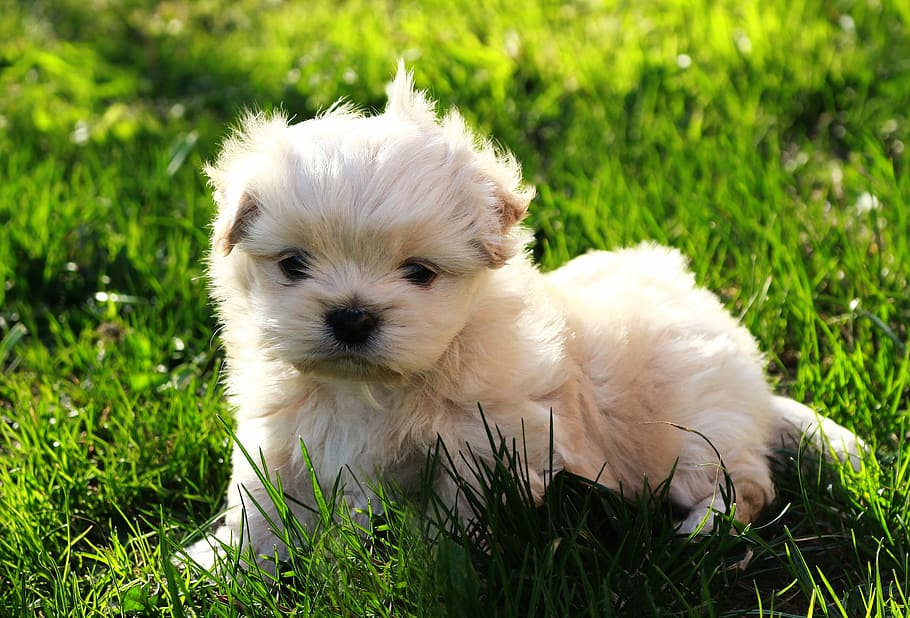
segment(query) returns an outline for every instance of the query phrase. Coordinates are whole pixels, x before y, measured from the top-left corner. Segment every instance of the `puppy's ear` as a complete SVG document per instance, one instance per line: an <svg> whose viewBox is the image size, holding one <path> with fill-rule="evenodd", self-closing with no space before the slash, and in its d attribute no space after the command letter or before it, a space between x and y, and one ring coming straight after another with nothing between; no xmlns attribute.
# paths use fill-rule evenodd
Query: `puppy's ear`
<svg viewBox="0 0 910 618"><path fill-rule="evenodd" d="M404 118L423 124L432 124L436 122L435 105L427 96L425 91L415 89L413 72L406 69L403 61L399 60L396 76L387 89L388 101L385 113Z"/></svg>
<svg viewBox="0 0 910 618"><path fill-rule="evenodd" d="M255 196L246 187L248 181L276 151L285 149L288 120L284 112L279 111L269 114L258 112L247 112L224 142L216 161L205 166L204 170L209 179L218 211L213 232L213 248L217 255L227 256L247 233L252 222L261 213L261 207Z"/></svg>
<svg viewBox="0 0 910 618"><path fill-rule="evenodd" d="M229 255L235 246L245 237L252 222L260 213L260 207L257 201L248 193L244 191L234 207L220 208L221 212L216 220L213 235L213 249L223 257ZM216 193L216 200L219 200Z"/></svg>
<svg viewBox="0 0 910 618"><path fill-rule="evenodd" d="M479 237L476 243L488 258L491 267L497 268L521 251L526 242L526 237L519 224L527 215L528 206L535 194L534 188L523 186L521 179L521 168L514 156L495 147L492 142L477 137L471 130L459 112L452 107L441 120L436 117L435 102L428 98L426 92L415 89L413 73L406 69L403 61L399 61L396 76L387 89L389 99L385 113L407 119L426 126L439 126L453 152L470 153L470 167L474 168L481 184L490 188L488 205L492 212L481 216L477 222Z"/></svg>
<svg viewBox="0 0 910 618"><path fill-rule="evenodd" d="M480 244L489 259L491 268L499 268L523 249L527 241L526 234L522 234L524 228L518 224L527 216L528 207L535 194L535 190L531 187L525 187L518 185L508 186L498 185L494 188L492 207L498 227L490 234L486 234L482 236Z"/></svg>

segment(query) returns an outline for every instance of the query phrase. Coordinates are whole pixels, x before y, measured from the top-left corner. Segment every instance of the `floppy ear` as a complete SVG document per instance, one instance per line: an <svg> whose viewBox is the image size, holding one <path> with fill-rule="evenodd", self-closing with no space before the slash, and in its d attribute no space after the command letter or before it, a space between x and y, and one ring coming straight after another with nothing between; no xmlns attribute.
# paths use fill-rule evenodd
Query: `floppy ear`
<svg viewBox="0 0 910 618"><path fill-rule="evenodd" d="M527 235L520 223L527 215L528 207L535 194L534 188L530 188L515 186L510 187L499 185L494 189L492 207L498 227L492 233L481 238L481 246L489 259L491 268L499 268L523 249L527 241Z"/></svg>
<svg viewBox="0 0 910 618"><path fill-rule="evenodd" d="M253 221L260 213L260 207L257 201L247 192L242 193L235 205L226 208L220 203L225 196L218 197L219 193L216 189L216 200L219 204L220 212L215 222L213 233L213 249L223 257L229 255L235 246L247 235L249 227Z"/></svg>
<svg viewBox="0 0 910 618"><path fill-rule="evenodd" d="M509 188L501 188L496 194L497 202L495 208L496 212L499 217L504 233L525 219L528 213L528 207L535 194L534 188L528 188L522 187L519 191Z"/></svg>
<svg viewBox="0 0 910 618"><path fill-rule="evenodd" d="M203 169L208 177L218 209L213 231L213 251L222 256L227 256L246 235L251 224L261 212L261 205L245 186L263 152L272 152L283 147L288 120L282 111L270 113L257 112L247 112L224 142L216 161Z"/></svg>
<svg viewBox="0 0 910 618"><path fill-rule="evenodd" d="M470 153L471 164L480 183L489 188L488 203L492 216L482 216L476 224L478 228L477 244L488 258L491 267L500 267L509 259L521 251L527 240L527 235L518 224L526 217L528 206L535 193L533 187L525 187L521 180L521 167L512 154L496 148L491 141L478 138L471 130L459 112L452 107L440 121L435 112L435 102L428 98L426 91L415 90L413 73L406 69L403 61L399 61L396 76L387 89L389 99L386 110L387 114L405 118L426 126L438 126L453 149L465 153Z"/></svg>

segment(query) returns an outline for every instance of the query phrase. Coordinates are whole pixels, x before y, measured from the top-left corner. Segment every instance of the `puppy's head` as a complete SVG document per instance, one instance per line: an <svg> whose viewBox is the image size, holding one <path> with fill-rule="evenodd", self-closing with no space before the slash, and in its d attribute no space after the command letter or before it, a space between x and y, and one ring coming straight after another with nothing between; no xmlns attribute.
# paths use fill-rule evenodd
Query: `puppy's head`
<svg viewBox="0 0 910 618"><path fill-rule="evenodd" d="M467 322L471 305L488 274L522 252L525 238L520 225L534 191L521 185L519 166L511 155L498 153L489 142L478 140L454 110L438 120L432 102L414 88L412 77L401 67L390 89L386 111L367 117L342 104L317 118L291 126L283 115L249 115L226 142L217 162L207 168L218 207L212 242L211 269L214 296L228 331L236 320L253 327L261 349L305 372L349 379L385 379L422 372L433 366Z"/></svg>

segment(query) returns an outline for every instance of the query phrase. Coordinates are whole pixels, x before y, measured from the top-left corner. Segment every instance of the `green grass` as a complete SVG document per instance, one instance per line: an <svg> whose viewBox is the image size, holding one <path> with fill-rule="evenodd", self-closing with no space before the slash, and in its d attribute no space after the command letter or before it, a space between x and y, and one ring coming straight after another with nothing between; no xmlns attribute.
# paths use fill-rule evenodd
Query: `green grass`
<svg viewBox="0 0 910 618"><path fill-rule="evenodd" d="M910 11L905 3L840 1L543 3L187 2L0 1L0 616L115 615L653 615L903 616L910 612L910 285ZM660 488L631 503L577 479L557 476L542 508L530 509L514 460L486 474L483 526L468 529L435 511L431 497L391 500L366 533L326 504L325 525L294 538L301 544L276 581L264 574L203 577L171 566L169 557L218 513L228 480L229 416L218 380L221 359L203 275L211 203L200 170L242 108L280 106L305 119L343 95L369 108L382 108L384 86L402 56L443 106L458 105L474 127L514 150L539 193L529 223L536 233L535 256L549 269L584 251L655 239L687 252L699 281L717 292L760 340L779 388L857 430L875 448L859 474L793 452L776 473L780 499L755 526L734 536L724 527L695 543L677 536Z"/></svg>

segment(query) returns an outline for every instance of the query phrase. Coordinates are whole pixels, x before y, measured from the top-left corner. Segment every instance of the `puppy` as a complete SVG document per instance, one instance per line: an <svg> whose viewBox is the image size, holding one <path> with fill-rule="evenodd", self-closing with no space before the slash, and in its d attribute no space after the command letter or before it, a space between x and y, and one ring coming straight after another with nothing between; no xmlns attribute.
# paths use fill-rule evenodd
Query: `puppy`
<svg viewBox="0 0 910 618"><path fill-rule="evenodd" d="M709 291L698 288L678 251L649 244L614 252L592 252L545 276L532 265L525 250L531 237L521 225L535 191L522 183L519 163L472 133L455 110L438 119L434 103L414 88L412 76L399 66L384 113L368 116L342 104L314 119L291 125L283 115L250 114L227 140L217 161L207 168L217 204L209 272L227 357L227 391L237 415L237 439L226 519L215 537L265 555L285 552L267 524L275 509L239 446L244 446L296 501L312 504L312 487L300 443L306 444L319 481L330 487L340 475L345 496L353 507L367 507L370 483L389 479L405 490L416 485L427 454L440 437L450 452L470 451L482 460L494 458L479 407L491 427L519 445L536 498L542 495L550 465L628 491L666 479L675 468L669 496L689 512L679 527L684 534L696 530L713 509L725 509L720 493L726 471L735 486L735 518L749 523L774 496L768 458L773 448L797 443L805 432L816 435L815 445L857 465L861 443L852 433L795 402L771 394L756 342ZM210 566L218 544L207 538L188 552L195 561ZM437 492L456 507L457 492L450 478L440 475ZM457 473L471 476L460 456L451 457ZM294 514L305 523L310 511L299 507Z"/></svg>

